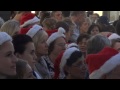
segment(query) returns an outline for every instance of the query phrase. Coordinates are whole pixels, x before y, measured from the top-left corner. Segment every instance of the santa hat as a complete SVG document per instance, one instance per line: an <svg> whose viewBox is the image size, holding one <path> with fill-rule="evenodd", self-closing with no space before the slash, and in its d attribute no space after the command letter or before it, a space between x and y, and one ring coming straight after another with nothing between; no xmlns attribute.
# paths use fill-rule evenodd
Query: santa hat
<svg viewBox="0 0 120 90"><path fill-rule="evenodd" d="M1 46L4 42L8 41L12 41L11 35L10 37L6 32L0 32L0 44Z"/></svg>
<svg viewBox="0 0 120 90"><path fill-rule="evenodd" d="M71 47L71 48L66 49L62 57L60 64L60 70L63 75L64 73L64 69L63 69L67 61L68 58L69 60L69 58L73 52L77 51L81 51L79 49L75 47Z"/></svg>
<svg viewBox="0 0 120 90"><path fill-rule="evenodd" d="M40 26L36 24L35 25L34 24L32 28L30 28L30 30L25 34L31 37L32 39L36 33L40 30L42 30L44 29Z"/></svg>
<svg viewBox="0 0 120 90"><path fill-rule="evenodd" d="M49 47L50 44L51 43L55 40L60 37L64 37L65 39L65 34L64 36L65 31L61 26L58 30L58 32L53 33L48 39L46 43L47 43Z"/></svg>
<svg viewBox="0 0 120 90"><path fill-rule="evenodd" d="M117 54L105 62L99 69L94 71L94 73L90 74L90 79L98 79L103 75L108 73L118 66L119 64L120 66L120 53ZM98 63L99 63L99 62L98 61Z"/></svg>
<svg viewBox="0 0 120 90"><path fill-rule="evenodd" d="M26 26L40 21L40 19L38 19L35 15L35 14L29 12L24 14L23 14L20 21L21 26L20 27L22 28Z"/></svg>
<svg viewBox="0 0 120 90"><path fill-rule="evenodd" d="M112 34L107 38L110 40L120 38L120 36L118 34L114 33Z"/></svg>
<svg viewBox="0 0 120 90"><path fill-rule="evenodd" d="M99 71L99 70L104 64L106 62L113 56L119 53L118 52L118 51L110 47L105 47L103 50L96 54L92 54L88 55L86 59L86 63L87 63L90 76L88 77L91 79L98 79L101 78L99 77L103 75L102 73L100 76L96 76L100 73L96 72Z"/></svg>
<svg viewBox="0 0 120 90"><path fill-rule="evenodd" d="M57 29L53 30L48 30L46 31L49 37L54 33L58 31Z"/></svg>

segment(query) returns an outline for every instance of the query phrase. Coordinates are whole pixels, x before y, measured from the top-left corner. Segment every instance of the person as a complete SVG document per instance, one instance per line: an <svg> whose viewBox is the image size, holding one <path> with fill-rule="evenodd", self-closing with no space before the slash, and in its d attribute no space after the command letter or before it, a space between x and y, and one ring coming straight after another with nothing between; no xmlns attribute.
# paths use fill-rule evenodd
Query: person
<svg viewBox="0 0 120 90"><path fill-rule="evenodd" d="M20 24L18 22L11 20L9 20L5 22L2 26L0 30L1 32L5 32L9 34L11 37L19 33L20 28Z"/></svg>
<svg viewBox="0 0 120 90"><path fill-rule="evenodd" d="M93 13L90 18L91 18L93 24L96 24L100 16L98 15L100 14L94 13Z"/></svg>
<svg viewBox="0 0 120 90"><path fill-rule="evenodd" d="M64 20L63 19L62 11L52 11L51 14L51 18L55 19L57 22L60 21Z"/></svg>
<svg viewBox="0 0 120 90"><path fill-rule="evenodd" d="M35 69L35 65L37 57L35 53L35 48L32 38L30 36L22 34L18 34L18 35L13 36L13 42L12 40L15 50L15 54L17 57L18 58L25 60L26 60L31 67L33 71L34 76L38 79L41 79L41 76L33 69Z"/></svg>
<svg viewBox="0 0 120 90"><path fill-rule="evenodd" d="M48 46L46 42L48 38L48 36L44 29L40 26L38 25L33 25L33 27L25 34L29 36L33 39L33 40L35 47L35 52L37 56L35 67L35 71L39 73L40 74L42 79L50 79L51 78L49 72L48 68L47 67L46 63L43 57L48 54Z"/></svg>
<svg viewBox="0 0 120 90"><path fill-rule="evenodd" d="M66 75L62 78L65 79L85 79L86 67L84 63L84 59L81 51L79 51L79 49L75 47L70 47L72 48L68 48L64 53L61 60L60 64L60 68L61 74Z"/></svg>
<svg viewBox="0 0 120 90"><path fill-rule="evenodd" d="M85 11L71 11L70 13L70 17L72 21L75 25L75 28L74 28L71 40L71 42L76 42L78 37L80 34L80 27L81 23L85 21L86 15Z"/></svg>
<svg viewBox="0 0 120 90"><path fill-rule="evenodd" d="M91 36L99 34L101 32L101 28L98 26L100 25L92 24L88 29L87 33L91 35Z"/></svg>
<svg viewBox="0 0 120 90"><path fill-rule="evenodd" d="M15 77L17 79L36 79L34 75L33 76L33 71L31 67L27 62L27 61L20 59L19 58L16 64L16 71L17 73Z"/></svg>
<svg viewBox="0 0 120 90"><path fill-rule="evenodd" d="M46 31L51 30L55 30L55 28L56 20L55 20L51 18L47 18L43 20L42 25L44 30Z"/></svg>
<svg viewBox="0 0 120 90"><path fill-rule="evenodd" d="M15 55L14 54L14 47L12 43L12 38L5 32L0 32L0 79L7 79L8 76L12 76L16 75L16 65L17 59Z"/></svg>
<svg viewBox="0 0 120 90"><path fill-rule="evenodd" d="M58 30L58 32L53 33L48 39L46 43L47 43L48 47L48 56L44 57L45 60L47 64L47 66L50 72L51 77L53 78L54 76L54 66L55 60L60 53L66 49L66 45L65 36L63 33L65 33L65 31L61 26Z"/></svg>
<svg viewBox="0 0 120 90"><path fill-rule="evenodd" d="M87 42L90 37L90 35L86 34L82 34L78 37L77 42L77 46L78 44L79 48L84 56L84 58L86 58L87 52Z"/></svg>

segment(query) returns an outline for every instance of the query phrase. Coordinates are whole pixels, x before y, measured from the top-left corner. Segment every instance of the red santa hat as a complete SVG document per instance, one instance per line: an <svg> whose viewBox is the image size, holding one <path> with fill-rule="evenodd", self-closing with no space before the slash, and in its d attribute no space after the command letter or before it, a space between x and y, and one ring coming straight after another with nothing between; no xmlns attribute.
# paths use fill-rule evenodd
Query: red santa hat
<svg viewBox="0 0 120 90"><path fill-rule="evenodd" d="M119 54L117 53L119 52L114 49L109 47L105 47L103 50L96 54L91 54L87 56L86 61L86 62L88 66L89 74L90 72L89 78L92 79L98 79L103 75L108 72L110 67L112 67L111 64L110 64L108 68L104 69L106 70L100 69L106 66L105 64L108 60L109 61L110 58L117 54Z"/></svg>
<svg viewBox="0 0 120 90"><path fill-rule="evenodd" d="M20 27L22 28L26 26L40 21L40 19L38 19L35 15L35 14L29 12L24 14L23 14L20 21L21 26Z"/></svg>
<svg viewBox="0 0 120 90"><path fill-rule="evenodd" d="M0 44L1 46L4 42L8 41L12 41L12 39L10 35L9 35L5 32L0 32Z"/></svg>
<svg viewBox="0 0 120 90"><path fill-rule="evenodd" d="M94 73L90 74L90 79L98 79L103 75L108 73L118 66L119 64L120 66L120 53L117 54L105 62L99 69L94 71Z"/></svg>
<svg viewBox="0 0 120 90"><path fill-rule="evenodd" d="M76 51L81 51L79 49L75 47L71 47L71 48L66 49L61 59L60 66L60 71L64 78L64 69L63 69L66 63L68 58L70 57L72 53Z"/></svg>
<svg viewBox="0 0 120 90"><path fill-rule="evenodd" d="M112 34L107 38L110 40L120 38L120 36L118 34L114 33Z"/></svg>
<svg viewBox="0 0 120 90"><path fill-rule="evenodd" d="M46 31L49 37L54 33L58 31L57 29L55 30L48 30Z"/></svg>
<svg viewBox="0 0 120 90"><path fill-rule="evenodd" d="M50 44L51 43L55 40L60 37L64 37L65 39L65 34L64 36L65 31L61 26L58 30L58 32L53 33L48 39L46 43L47 43L49 47Z"/></svg>
<svg viewBox="0 0 120 90"><path fill-rule="evenodd" d="M34 24L32 28L29 29L31 30L27 30L29 31L25 34L31 37L32 39L34 37L36 33L40 30L42 30L44 29L40 26L36 24L35 25Z"/></svg>

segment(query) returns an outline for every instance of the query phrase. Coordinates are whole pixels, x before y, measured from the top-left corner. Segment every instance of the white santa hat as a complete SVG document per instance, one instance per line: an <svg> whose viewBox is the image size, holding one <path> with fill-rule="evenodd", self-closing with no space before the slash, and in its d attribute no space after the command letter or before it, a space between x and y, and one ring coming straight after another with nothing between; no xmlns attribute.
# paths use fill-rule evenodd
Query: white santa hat
<svg viewBox="0 0 120 90"><path fill-rule="evenodd" d="M60 27L58 30L58 32L53 33L48 39L46 43L47 43L49 47L50 44L51 43L55 40L60 37L64 37L65 39L65 34L64 36L65 31L64 28Z"/></svg>
<svg viewBox="0 0 120 90"><path fill-rule="evenodd" d="M120 36L118 34L114 33L112 34L107 38L110 40L120 38Z"/></svg>
<svg viewBox="0 0 120 90"><path fill-rule="evenodd" d="M1 46L4 42L8 41L12 41L12 39L10 35L9 35L5 32L0 32L0 44Z"/></svg>
<svg viewBox="0 0 120 90"><path fill-rule="evenodd" d="M68 58L69 60L69 58L73 52L77 51L81 51L79 49L75 47L71 47L71 48L66 49L62 57L60 64L60 70L62 74L64 72L63 69L67 61Z"/></svg>
<svg viewBox="0 0 120 90"><path fill-rule="evenodd" d="M120 65L120 53L117 54L108 60L98 69L92 73L91 73L89 77L91 78L89 79L100 79L102 75L109 73L111 71L119 65Z"/></svg>
<svg viewBox="0 0 120 90"><path fill-rule="evenodd" d="M20 27L22 28L26 26L40 21L40 19L39 18L34 15L36 14L30 13L26 13L21 17L20 24L21 24Z"/></svg>
<svg viewBox="0 0 120 90"><path fill-rule="evenodd" d="M32 39L34 37L36 33L40 30L42 30L44 29L40 26L36 24L31 28L30 29L26 34L27 35L31 37Z"/></svg>

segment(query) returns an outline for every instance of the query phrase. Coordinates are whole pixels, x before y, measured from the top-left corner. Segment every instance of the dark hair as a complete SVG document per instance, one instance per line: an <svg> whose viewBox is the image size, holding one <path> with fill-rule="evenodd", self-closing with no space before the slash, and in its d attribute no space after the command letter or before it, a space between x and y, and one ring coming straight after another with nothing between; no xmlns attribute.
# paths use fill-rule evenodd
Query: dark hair
<svg viewBox="0 0 120 90"><path fill-rule="evenodd" d="M76 52L73 52L69 58L67 60L66 65L70 67L73 63L75 63L78 59L82 57L82 52L78 51L74 51Z"/></svg>
<svg viewBox="0 0 120 90"><path fill-rule="evenodd" d="M27 62L24 60L19 59L16 64L16 71L17 73L16 78L19 79L23 79L24 75L24 74L26 71Z"/></svg>
<svg viewBox="0 0 120 90"><path fill-rule="evenodd" d="M52 54L51 53L54 49L55 43L55 39L53 42L52 41L48 47L48 55Z"/></svg>
<svg viewBox="0 0 120 90"><path fill-rule="evenodd" d="M101 29L99 25L93 24L88 28L88 29L87 33L90 34L91 34L91 30L92 31L94 27L98 27L100 33L101 31Z"/></svg>
<svg viewBox="0 0 120 90"><path fill-rule="evenodd" d="M116 33L116 30L114 26L112 25L108 25L107 27L109 31L109 32Z"/></svg>
<svg viewBox="0 0 120 90"><path fill-rule="evenodd" d="M90 37L90 35L89 35L85 33L86 34L80 34L78 38L77 39L77 44L83 40L84 38L89 39Z"/></svg>
<svg viewBox="0 0 120 90"><path fill-rule="evenodd" d="M12 41L15 49L15 53L19 53L22 54L25 50L26 49L25 45L30 42L33 42L31 37L27 35L20 34L18 35L13 36L13 41Z"/></svg>
<svg viewBox="0 0 120 90"><path fill-rule="evenodd" d="M58 21L55 26L56 30L57 29L60 27L64 28L67 33L69 30L69 25L64 21Z"/></svg>

